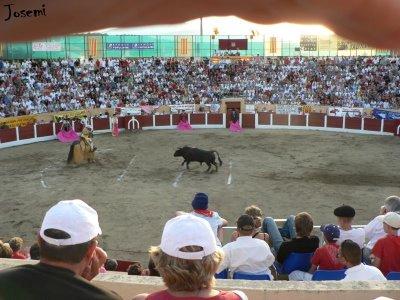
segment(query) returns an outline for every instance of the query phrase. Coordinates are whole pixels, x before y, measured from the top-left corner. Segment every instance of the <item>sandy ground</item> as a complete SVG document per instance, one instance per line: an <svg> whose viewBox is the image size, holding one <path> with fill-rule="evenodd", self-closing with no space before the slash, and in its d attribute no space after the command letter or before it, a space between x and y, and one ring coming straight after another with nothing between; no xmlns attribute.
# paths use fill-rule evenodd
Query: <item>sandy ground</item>
<svg viewBox="0 0 400 300"><path fill-rule="evenodd" d="M58 200L79 198L85 200L98 211L103 232L101 244L108 252L110 257L135 260L145 260L145 253L149 246L159 244L163 224L178 210L190 210L193 194L199 191L208 193L210 197L210 208L217 211L233 225L236 219L247 205L258 204L268 216L279 218L302 211L311 212L316 224L334 222L333 209L344 203L354 206L357 212L356 224L364 224L376 215L384 197L393 194L400 194L400 139L390 136L374 136L311 131L259 130L248 130L240 134L232 134L225 130L197 130L185 134L174 131L147 131L134 134L123 134L117 139L108 134L95 136L95 143L99 150L96 163L78 167L66 166L66 160L69 147L56 141L46 142L0 150L0 174L1 178L0 195L0 239L6 240L13 236L22 236L30 245L34 240L45 211ZM189 171L180 166L182 159L173 157L175 148L182 145L218 150L224 163L217 173L205 174L206 167L193 162Z"/></svg>

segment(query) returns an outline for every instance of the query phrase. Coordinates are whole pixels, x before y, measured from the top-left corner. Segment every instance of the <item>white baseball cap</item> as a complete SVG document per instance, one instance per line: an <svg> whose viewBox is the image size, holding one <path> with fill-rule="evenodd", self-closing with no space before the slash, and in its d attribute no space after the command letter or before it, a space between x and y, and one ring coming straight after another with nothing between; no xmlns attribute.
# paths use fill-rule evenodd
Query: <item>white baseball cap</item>
<svg viewBox="0 0 400 300"><path fill-rule="evenodd" d="M384 217L383 222L392 227L395 228L399 229L400 227L400 215L395 212L388 212Z"/></svg>
<svg viewBox="0 0 400 300"><path fill-rule="evenodd" d="M191 260L199 260L213 253L218 250L215 237L210 225L207 221L191 214L183 214L168 221L165 225L162 236L160 248L165 253L173 257ZM185 252L180 250L186 246L197 246L202 247L203 250L196 252Z"/></svg>
<svg viewBox="0 0 400 300"><path fill-rule="evenodd" d="M60 246L74 245L84 243L91 240L102 233L98 220L98 216L97 212L83 201L78 199L73 200L65 200L59 202L48 210L43 220L40 232L40 237L49 244ZM55 229L63 231L67 233L69 237L56 238L45 235L47 229Z"/></svg>

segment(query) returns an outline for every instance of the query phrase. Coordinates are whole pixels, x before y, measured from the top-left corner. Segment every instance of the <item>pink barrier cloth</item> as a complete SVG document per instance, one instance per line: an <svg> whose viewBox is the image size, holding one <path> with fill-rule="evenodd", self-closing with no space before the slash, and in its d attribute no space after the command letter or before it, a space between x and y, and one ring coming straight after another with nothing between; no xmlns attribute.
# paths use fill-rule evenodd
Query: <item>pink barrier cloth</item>
<svg viewBox="0 0 400 300"><path fill-rule="evenodd" d="M240 122L232 122L231 120L229 130L231 132L241 132L243 130L239 123Z"/></svg>
<svg viewBox="0 0 400 300"><path fill-rule="evenodd" d="M64 143L68 143L73 142L79 140L79 135L72 129L71 129L68 131L61 130L57 135L58 138L60 142Z"/></svg>
<svg viewBox="0 0 400 300"><path fill-rule="evenodd" d="M177 126L177 129L180 131L191 131L192 129L191 125L186 121L181 120Z"/></svg>

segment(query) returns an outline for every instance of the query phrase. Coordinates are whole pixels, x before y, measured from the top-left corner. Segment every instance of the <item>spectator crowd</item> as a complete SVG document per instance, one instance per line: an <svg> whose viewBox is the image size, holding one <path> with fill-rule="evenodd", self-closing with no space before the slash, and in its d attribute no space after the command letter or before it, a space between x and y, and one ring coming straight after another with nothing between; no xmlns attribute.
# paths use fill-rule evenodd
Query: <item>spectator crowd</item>
<svg viewBox="0 0 400 300"><path fill-rule="evenodd" d="M99 59L75 60L71 59L49 60L0 61L0 117L12 116L99 107L101 108L114 107L122 103L133 106L142 104L157 105L184 104L184 103L217 104L221 98L229 96L243 97L250 103L293 104L307 104L373 108L400 108L400 59L396 57L339 57L313 58L299 57L295 58L285 57L262 58L256 57L248 61L222 59L217 63L213 63L207 58L201 59L153 58L127 59Z"/></svg>
<svg viewBox="0 0 400 300"><path fill-rule="evenodd" d="M167 289L154 293L137 295L132 299L196 299L233 300L248 299L242 291L225 292L214 289L215 278L255 278L267 280L279 279L300 280L314 280L314 275L321 271L330 272L341 272L343 281L361 280L387 281L386 277L394 272L400 273L400 198L396 196L386 198L377 216L363 228L356 228L352 225L357 211L349 205L342 205L332 212L337 218L337 224L326 224L317 229L321 231L323 242L316 234L312 217L307 211L289 216L280 228L271 216L264 217L260 208L254 205L247 207L242 215L236 220L236 228L229 243L222 245L222 227L229 223L216 212L210 209L208 195L204 193L197 193L192 200L192 212L179 211L164 226L160 246L150 247L148 270L138 262L133 262L125 271L130 275L161 276ZM96 211L81 200L67 200L59 202L47 211L38 234L38 243L31 247L30 255L22 251L23 241L17 236L4 243L0 240L0 257L19 259L39 259L39 263L32 265L23 265L0 271L0 299L121 299L116 293L91 285L90 281L100 273L117 270L119 262L107 258L107 254L99 245L98 237L102 234ZM294 256L299 258L288 267L288 263Z"/></svg>

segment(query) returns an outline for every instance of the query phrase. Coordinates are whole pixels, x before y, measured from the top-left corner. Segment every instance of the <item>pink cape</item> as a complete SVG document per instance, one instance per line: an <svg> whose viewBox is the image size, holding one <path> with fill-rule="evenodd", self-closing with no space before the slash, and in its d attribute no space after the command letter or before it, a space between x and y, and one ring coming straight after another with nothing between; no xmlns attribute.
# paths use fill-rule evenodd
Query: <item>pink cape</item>
<svg viewBox="0 0 400 300"><path fill-rule="evenodd" d="M76 141L80 139L78 134L77 134L72 128L68 131L61 130L57 135L58 138L60 142L64 143L68 143Z"/></svg>
<svg viewBox="0 0 400 300"><path fill-rule="evenodd" d="M191 131L192 129L191 125L186 121L181 120L177 126L177 129L180 131Z"/></svg>
<svg viewBox="0 0 400 300"><path fill-rule="evenodd" d="M117 123L113 123L112 128L112 136L118 137L119 136L119 132L118 123L116 122Z"/></svg>
<svg viewBox="0 0 400 300"><path fill-rule="evenodd" d="M231 120L229 130L231 132L241 132L243 130L238 121L236 122L232 122Z"/></svg>

